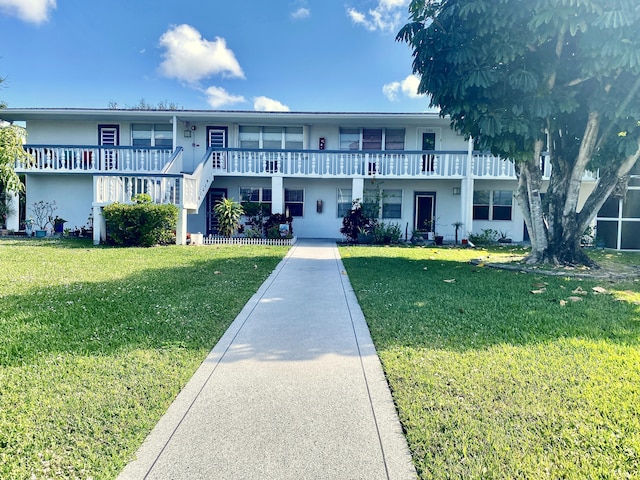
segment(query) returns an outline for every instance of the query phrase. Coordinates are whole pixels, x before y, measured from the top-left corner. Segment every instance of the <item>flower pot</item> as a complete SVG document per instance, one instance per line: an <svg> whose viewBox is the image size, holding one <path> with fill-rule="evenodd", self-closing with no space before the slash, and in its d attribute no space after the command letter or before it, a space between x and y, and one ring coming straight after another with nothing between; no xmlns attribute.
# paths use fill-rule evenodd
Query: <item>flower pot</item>
<svg viewBox="0 0 640 480"><path fill-rule="evenodd" d="M39 238L46 237L47 231L45 230L36 230L35 233L35 237Z"/></svg>

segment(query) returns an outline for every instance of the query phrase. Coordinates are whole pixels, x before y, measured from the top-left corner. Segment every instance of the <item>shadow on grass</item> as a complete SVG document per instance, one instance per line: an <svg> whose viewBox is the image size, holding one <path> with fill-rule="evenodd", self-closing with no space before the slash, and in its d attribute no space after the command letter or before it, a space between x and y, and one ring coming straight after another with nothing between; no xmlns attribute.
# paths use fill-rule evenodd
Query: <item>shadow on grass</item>
<svg viewBox="0 0 640 480"><path fill-rule="evenodd" d="M576 338L596 341L601 340L627 345L638 345L640 337L639 307L628 302L618 301L610 294L595 294L591 287L599 286L609 290L622 288L638 291L640 287L637 283L630 283L622 286L604 282L514 272L474 266L464 262L437 259L414 259L385 257L381 256L353 256L342 258L378 349L401 347L447 348L456 352L484 348L499 344L518 345L551 341L561 338Z"/></svg>
<svg viewBox="0 0 640 480"><path fill-rule="evenodd" d="M249 258L226 258L192 262L187 266L139 271L114 281L76 281L72 278L64 279L64 284L30 288L21 293L0 296L0 330L3 340L0 346L0 365L9 366L29 363L44 355L63 353L90 355L109 355L117 351L139 349L209 349L214 345L250 297L278 263L279 258L266 256ZM46 242L46 248L58 248L53 242ZM75 248L72 242L60 246L66 248Z"/></svg>

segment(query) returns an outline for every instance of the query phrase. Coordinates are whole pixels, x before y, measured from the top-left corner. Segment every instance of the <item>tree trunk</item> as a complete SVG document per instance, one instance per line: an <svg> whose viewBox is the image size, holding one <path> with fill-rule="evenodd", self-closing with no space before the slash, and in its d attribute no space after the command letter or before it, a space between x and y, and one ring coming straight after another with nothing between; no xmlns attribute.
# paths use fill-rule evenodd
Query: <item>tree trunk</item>
<svg viewBox="0 0 640 480"><path fill-rule="evenodd" d="M557 265L583 265L598 267L586 254L581 246L581 240L585 230L591 223L606 200L617 186L624 183L632 167L640 157L640 138L636 151L622 160L619 164L601 169L601 174L595 189L586 200L579 212L578 207L581 180L592 155L598 128L598 119L595 114L590 119L576 159L563 158L561 150L557 152L551 151L552 172L544 203L539 194L542 183L542 173L534 158L538 158L538 151L531 160L518 164L518 190L516 198L522 210L531 239L531 252L526 261L533 264L550 263Z"/></svg>
<svg viewBox="0 0 640 480"><path fill-rule="evenodd" d="M523 213L525 224L529 233L531 244L531 252L526 259L527 263L541 263L544 258L544 253L547 248L547 237L543 213L542 197L540 196L542 185L542 174L538 162L533 158L529 161L517 164L516 171L518 181L518 185L515 197L519 207Z"/></svg>

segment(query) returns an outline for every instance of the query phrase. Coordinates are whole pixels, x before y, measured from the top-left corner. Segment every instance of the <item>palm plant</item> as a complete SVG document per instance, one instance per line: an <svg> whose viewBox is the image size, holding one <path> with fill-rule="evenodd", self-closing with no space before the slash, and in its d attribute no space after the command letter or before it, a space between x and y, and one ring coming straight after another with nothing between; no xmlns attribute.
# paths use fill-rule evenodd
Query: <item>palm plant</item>
<svg viewBox="0 0 640 480"><path fill-rule="evenodd" d="M221 235L228 237L231 237L238 227L240 223L240 219L244 212L242 205L232 199L222 198L214 205L214 214L216 215L218 222L218 229Z"/></svg>

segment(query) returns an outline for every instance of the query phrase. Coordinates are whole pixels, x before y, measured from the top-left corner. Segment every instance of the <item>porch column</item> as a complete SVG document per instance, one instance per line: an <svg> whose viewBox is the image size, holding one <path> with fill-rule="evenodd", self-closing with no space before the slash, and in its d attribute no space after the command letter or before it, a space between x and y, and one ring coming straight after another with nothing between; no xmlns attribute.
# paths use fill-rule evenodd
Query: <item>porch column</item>
<svg viewBox="0 0 640 480"><path fill-rule="evenodd" d="M93 241L94 245L99 245L102 241L106 242L106 222L102 213L102 206L93 206Z"/></svg>
<svg viewBox="0 0 640 480"><path fill-rule="evenodd" d="M272 176L272 214L279 213L285 213L284 191L283 184L283 176Z"/></svg>
<svg viewBox="0 0 640 480"><path fill-rule="evenodd" d="M468 150L467 169L465 177L461 180L461 221L464 223L462 231L464 237L468 236L469 232L473 232L473 200L474 180L472 167L473 159L473 146L474 142L473 138L469 138L468 143Z"/></svg>
<svg viewBox="0 0 640 480"><path fill-rule="evenodd" d="M358 201L362 203L364 199L364 178L354 178L352 181L352 201Z"/></svg>
<svg viewBox="0 0 640 480"><path fill-rule="evenodd" d="M7 215L6 222L6 227L8 230L19 231L19 197L17 193L7 193L7 201L11 214Z"/></svg>
<svg viewBox="0 0 640 480"><path fill-rule="evenodd" d="M183 208L179 208L177 224L176 229L176 245L186 245L187 229L187 210Z"/></svg>

